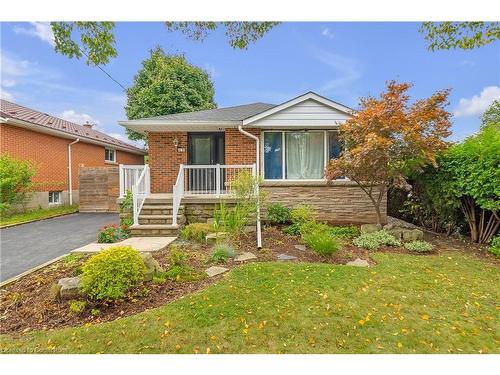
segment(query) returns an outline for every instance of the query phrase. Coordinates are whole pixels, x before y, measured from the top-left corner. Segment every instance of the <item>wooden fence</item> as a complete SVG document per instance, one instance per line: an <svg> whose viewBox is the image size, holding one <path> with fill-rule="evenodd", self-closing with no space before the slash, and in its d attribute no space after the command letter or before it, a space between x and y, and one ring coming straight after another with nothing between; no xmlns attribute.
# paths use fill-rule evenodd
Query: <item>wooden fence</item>
<svg viewBox="0 0 500 375"><path fill-rule="evenodd" d="M119 208L116 200L119 196L119 166L113 167L80 167L79 174L79 190L80 212L118 212Z"/></svg>

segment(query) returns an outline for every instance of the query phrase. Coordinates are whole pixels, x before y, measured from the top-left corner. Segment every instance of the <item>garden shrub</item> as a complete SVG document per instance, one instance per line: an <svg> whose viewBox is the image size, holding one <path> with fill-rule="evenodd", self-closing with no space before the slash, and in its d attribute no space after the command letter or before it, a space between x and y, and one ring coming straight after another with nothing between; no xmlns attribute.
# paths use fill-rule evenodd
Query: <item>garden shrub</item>
<svg viewBox="0 0 500 375"><path fill-rule="evenodd" d="M214 247L214 248L210 257L210 261L217 263L226 263L228 258L236 257L235 256L235 251L233 247L229 244L224 242L220 242L222 243L217 243Z"/></svg>
<svg viewBox="0 0 500 375"><path fill-rule="evenodd" d="M382 246L400 246L401 242L392 235L383 230L363 234L353 240L353 244L358 247L372 250L377 249Z"/></svg>
<svg viewBox="0 0 500 375"><path fill-rule="evenodd" d="M201 242L205 241L206 235L214 231L213 226L207 223L192 223L187 225L182 229L180 234L183 239L196 241Z"/></svg>
<svg viewBox="0 0 500 375"><path fill-rule="evenodd" d="M307 222L315 221L316 215L316 214L312 207L308 205L300 205L292 209L290 214L292 223L296 224L301 225Z"/></svg>
<svg viewBox="0 0 500 375"><path fill-rule="evenodd" d="M498 257L500 257L500 235L497 235L497 236L493 238L488 249L489 252Z"/></svg>
<svg viewBox="0 0 500 375"><path fill-rule="evenodd" d="M72 300L71 302L70 300L69 308L70 312L76 314L81 314L85 309L87 305L87 302L85 301Z"/></svg>
<svg viewBox="0 0 500 375"><path fill-rule="evenodd" d="M328 225L314 221L309 221L300 225L300 234L303 236L309 233L310 233L318 231L322 231L328 233L329 233L330 229Z"/></svg>
<svg viewBox="0 0 500 375"><path fill-rule="evenodd" d="M422 253L431 252L433 249L433 245L427 241L415 240L404 244L404 247L409 250L418 252Z"/></svg>
<svg viewBox="0 0 500 375"><path fill-rule="evenodd" d="M99 300L123 298L129 289L138 284L144 277L146 270L144 262L138 251L129 246L115 246L104 250L88 259L82 267L82 290L92 298Z"/></svg>
<svg viewBox="0 0 500 375"><path fill-rule="evenodd" d="M126 224L121 224L119 227L115 224L108 225L101 228L98 234L97 239L97 243L114 243L120 241L129 237L130 235L130 227Z"/></svg>
<svg viewBox="0 0 500 375"><path fill-rule="evenodd" d="M273 224L282 224L289 223L291 220L291 210L288 208L279 203L275 203L268 206L267 217L269 221Z"/></svg>
<svg viewBox="0 0 500 375"><path fill-rule="evenodd" d="M228 207L224 202L220 202L216 207L214 214L214 226L217 232L224 232L228 233L232 235L236 235L243 230L244 226L248 223L250 219L250 215L255 211L247 209L249 208L242 205L237 204L233 207Z"/></svg>
<svg viewBox="0 0 500 375"><path fill-rule="evenodd" d="M332 254L340 249L340 244L338 240L330 235L330 233L321 229L316 229L303 234L303 238L308 247L312 249L316 253L321 256L327 256Z"/></svg>
<svg viewBox="0 0 500 375"><path fill-rule="evenodd" d="M170 266L185 266L188 258L188 254L180 248L178 246L172 245L167 260L167 261Z"/></svg>
<svg viewBox="0 0 500 375"><path fill-rule="evenodd" d="M31 162L13 158L7 154L2 154L0 157L0 214L3 214L8 211L12 204L22 204L26 203L28 197L27 196L32 188L32 177L35 175L36 171Z"/></svg>
<svg viewBox="0 0 500 375"><path fill-rule="evenodd" d="M288 235L295 236L301 235L300 234L300 225L296 224L292 224L288 226L284 228L283 227L283 232Z"/></svg>
<svg viewBox="0 0 500 375"><path fill-rule="evenodd" d="M338 238L349 239L356 237L360 235L360 230L357 226L351 225L353 226L347 226L343 227L341 226L337 226L329 227L329 231L331 235Z"/></svg>

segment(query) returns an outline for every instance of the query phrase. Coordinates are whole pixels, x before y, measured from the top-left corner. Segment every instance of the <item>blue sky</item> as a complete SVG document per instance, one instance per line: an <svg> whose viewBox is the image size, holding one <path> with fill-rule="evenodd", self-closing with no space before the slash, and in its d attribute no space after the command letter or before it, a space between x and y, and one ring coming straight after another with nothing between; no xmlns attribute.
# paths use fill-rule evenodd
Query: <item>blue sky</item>
<svg viewBox="0 0 500 375"><path fill-rule="evenodd" d="M388 79L413 82L412 98L426 97L443 88L452 88L449 110L453 113L453 139L461 139L478 129L480 115L491 101L500 98L500 43L470 51L449 51L429 52L419 30L420 23L283 23L246 50L233 50L221 31L212 34L202 43L188 40L181 33L169 33L161 23L122 23L117 23L116 34L118 57L104 68L126 87L132 84L134 76L149 53L149 49L159 45L168 53L184 53L190 62L209 71L215 84L216 100L219 107L243 104L257 101L279 103L310 90L352 107L356 107L359 96L378 95ZM41 23L1 23L1 85L2 97L26 106L80 123L88 120L95 123L99 129L118 137L124 138L124 130L116 121L127 118L123 109L127 97L120 88L97 68L87 66L83 60L69 59L53 51L49 25Z"/></svg>

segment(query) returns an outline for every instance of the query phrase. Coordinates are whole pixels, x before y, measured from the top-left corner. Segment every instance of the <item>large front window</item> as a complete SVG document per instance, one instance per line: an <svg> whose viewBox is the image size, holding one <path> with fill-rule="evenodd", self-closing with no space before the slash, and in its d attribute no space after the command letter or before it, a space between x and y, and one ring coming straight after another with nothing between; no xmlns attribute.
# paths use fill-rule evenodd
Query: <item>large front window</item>
<svg viewBox="0 0 500 375"><path fill-rule="evenodd" d="M264 134L264 143L263 147L264 155L264 178L274 180L319 180L324 178L324 170L326 165L326 161L332 158L337 158L340 154L341 148L336 132L322 131L266 131Z"/></svg>

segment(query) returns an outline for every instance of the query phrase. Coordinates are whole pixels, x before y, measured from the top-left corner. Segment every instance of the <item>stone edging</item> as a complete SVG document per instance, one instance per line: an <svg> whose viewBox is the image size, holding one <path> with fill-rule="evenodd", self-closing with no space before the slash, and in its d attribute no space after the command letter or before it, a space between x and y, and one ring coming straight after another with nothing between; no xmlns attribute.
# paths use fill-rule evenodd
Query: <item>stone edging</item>
<svg viewBox="0 0 500 375"><path fill-rule="evenodd" d="M2 282L0 282L0 288L2 288L16 281L17 281L23 277L28 275L57 261L63 258L69 254L63 254L63 255L48 261L42 264L32 268L20 274L13 277Z"/></svg>

